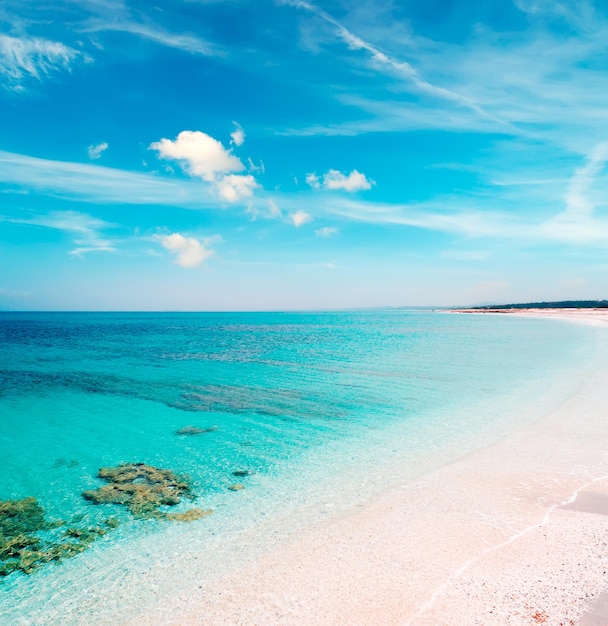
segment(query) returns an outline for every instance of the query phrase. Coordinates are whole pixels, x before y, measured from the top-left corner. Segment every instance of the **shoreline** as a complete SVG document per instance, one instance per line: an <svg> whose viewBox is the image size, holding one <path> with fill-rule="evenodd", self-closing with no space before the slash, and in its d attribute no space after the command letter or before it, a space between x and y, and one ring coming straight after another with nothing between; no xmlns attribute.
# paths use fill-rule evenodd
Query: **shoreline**
<svg viewBox="0 0 608 626"><path fill-rule="evenodd" d="M575 309L543 308L483 309L465 308L463 309L451 309L444 312L452 314L474 314L497 315L513 315L523 317L541 318L544 319L548 318L568 321L596 326L603 326L608 324L608 309L604 308L595 308Z"/></svg>
<svg viewBox="0 0 608 626"><path fill-rule="evenodd" d="M595 341L586 343L585 358L557 377L551 373L530 387L519 402L500 400L502 413L482 402L464 405L462 412L450 413L451 423L476 424L474 446L456 430L447 430L440 418L415 435L433 445L440 432L452 433L441 445L422 446L423 455L395 443L413 435L406 421L396 429L366 431L361 446L351 448L347 438L340 447L300 458L275 487L272 476L256 476L257 490L241 492L237 516L213 515L200 525L166 527L153 543L145 536L92 550L86 558L67 563L45 580L46 603L28 599L19 612L6 612L15 624L151 625L164 624L310 624L448 626L476 624L574 624L602 598L608 517L586 509L602 509L608 497L608 455L601 446L608 438L608 424L603 425L602 412L608 401L608 361L597 347L608 345L602 330L582 330ZM558 324L553 335L558 346L561 333L574 331ZM551 589L537 587L542 580L551 580ZM588 626L606 626L601 622L583 622ZM32 588L44 581L31 579Z"/></svg>
<svg viewBox="0 0 608 626"><path fill-rule="evenodd" d="M213 581L201 581L197 588L187 588L167 606L137 617L128 624L212 624L409 625L414 626L574 624L604 626L606 594L605 564L608 560L608 463L608 426L602 412L608 401L608 368L597 371L580 390L549 414L499 441L387 492L356 510L321 523L238 570ZM539 315L596 325L608 322L608 315L599 319L595 313L568 315L553 311ZM538 317L537 311L517 311L518 315Z"/></svg>

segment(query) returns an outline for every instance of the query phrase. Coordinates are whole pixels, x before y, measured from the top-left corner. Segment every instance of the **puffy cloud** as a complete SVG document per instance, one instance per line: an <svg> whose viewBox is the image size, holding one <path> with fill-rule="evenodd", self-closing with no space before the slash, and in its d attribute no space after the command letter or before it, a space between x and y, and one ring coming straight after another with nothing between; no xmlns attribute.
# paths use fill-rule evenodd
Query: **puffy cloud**
<svg viewBox="0 0 608 626"><path fill-rule="evenodd" d="M211 184L219 197L227 202L234 202L253 195L253 191L258 185L252 174L242 175L236 173L245 170L245 165L230 150L225 148L222 143L205 133L198 131L181 131L174 141L165 138L151 144L150 148L158 152L159 158L177 161L184 171ZM244 141L244 134L239 126L232 134L234 143L239 146L238 141ZM242 136L237 133L241 130Z"/></svg>
<svg viewBox="0 0 608 626"><path fill-rule="evenodd" d="M168 235L155 235L155 237L165 249L175 255L175 263L183 267L192 268L200 265L213 254L213 251L205 248L201 241L193 237L185 237L179 233L175 233Z"/></svg>
<svg viewBox="0 0 608 626"><path fill-rule="evenodd" d="M99 159L102 153L108 148L108 143L104 142L96 145L90 145L87 150L89 158L93 160Z"/></svg>
<svg viewBox="0 0 608 626"><path fill-rule="evenodd" d="M309 222L313 220L312 216L308 213L302 210L297 211L289 214L289 218L295 227L298 228L302 225Z"/></svg>
<svg viewBox="0 0 608 626"><path fill-rule="evenodd" d="M338 229L334 227L323 227L316 230L315 233L318 237L327 238L329 238L338 233Z"/></svg>
<svg viewBox="0 0 608 626"><path fill-rule="evenodd" d="M237 123L233 122L236 128L230 135L232 139L232 143L238 147L244 143L245 139L245 133L242 127Z"/></svg>
<svg viewBox="0 0 608 626"><path fill-rule="evenodd" d="M69 70L71 63L81 54L76 50L70 48L59 42L33 37L27 37L21 38L0 34L0 77L4 77L8 83L8 87L17 91L22 91L21 82L26 77L34 78L40 80L56 71Z"/></svg>
<svg viewBox="0 0 608 626"><path fill-rule="evenodd" d="M321 178L314 173L307 174L306 179L307 184L313 188L317 189L336 190L343 190L349 192L353 192L370 189L375 183L367 178L364 174L352 169L351 173L346 175L337 170L331 169Z"/></svg>
<svg viewBox="0 0 608 626"><path fill-rule="evenodd" d="M221 198L229 202L234 202L243 198L252 196L255 188L259 186L252 175L241 175L231 174L223 177L216 183L216 188L218 193Z"/></svg>
<svg viewBox="0 0 608 626"><path fill-rule="evenodd" d="M214 182L220 175L242 171L246 168L241 161L222 145L223 144L204 132L186 130L179 133L174 142L165 138L151 144L150 148L157 151L160 158L178 161L190 175L199 177L208 182Z"/></svg>

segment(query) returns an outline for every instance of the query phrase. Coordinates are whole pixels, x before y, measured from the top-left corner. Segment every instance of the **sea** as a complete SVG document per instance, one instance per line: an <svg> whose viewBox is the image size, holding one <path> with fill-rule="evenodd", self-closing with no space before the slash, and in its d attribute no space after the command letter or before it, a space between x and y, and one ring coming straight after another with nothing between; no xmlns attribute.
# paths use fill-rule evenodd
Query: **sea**
<svg viewBox="0 0 608 626"><path fill-rule="evenodd" d="M0 579L0 624L104 624L137 623L137 614L179 590L184 581L217 576L256 558L310 526L365 505L382 493L488 445L534 422L576 392L607 355L604 330L565 321L502 315L471 315L431 311L385 310L293 313L0 313L0 501L35 497L49 519L83 526L100 524L111 515L121 523L76 557L44 565L32 573L15 572ZM89 502L81 493L104 485L98 469L124 463L144 463L183 475L191 481L194 499L170 508L178 512L196 506L214 513L191 523L135 518L124 506ZM177 434L187 426L203 430L195 434Z"/></svg>

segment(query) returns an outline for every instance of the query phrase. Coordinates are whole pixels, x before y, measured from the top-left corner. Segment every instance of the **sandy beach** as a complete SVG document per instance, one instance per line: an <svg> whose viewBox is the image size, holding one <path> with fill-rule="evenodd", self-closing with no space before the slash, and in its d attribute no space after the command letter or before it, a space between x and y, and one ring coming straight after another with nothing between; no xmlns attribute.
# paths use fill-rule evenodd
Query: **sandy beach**
<svg viewBox="0 0 608 626"><path fill-rule="evenodd" d="M577 309L573 308L568 309L546 308L512 309L489 309L457 309L449 311L450 313L514 315L527 317L560 319L580 323L592 325L604 325L608 324L608 309L596 308Z"/></svg>
<svg viewBox="0 0 608 626"><path fill-rule="evenodd" d="M464 625L525 625L529 624L605 626L608 621L608 428L604 407L608 406L608 370L596 372L574 396L539 421L480 451L384 494L373 502L307 530L254 562L216 580L202 580L129 624L173 624ZM585 323L606 324L608 317L604 311L542 311L514 311L514 315L548 315Z"/></svg>

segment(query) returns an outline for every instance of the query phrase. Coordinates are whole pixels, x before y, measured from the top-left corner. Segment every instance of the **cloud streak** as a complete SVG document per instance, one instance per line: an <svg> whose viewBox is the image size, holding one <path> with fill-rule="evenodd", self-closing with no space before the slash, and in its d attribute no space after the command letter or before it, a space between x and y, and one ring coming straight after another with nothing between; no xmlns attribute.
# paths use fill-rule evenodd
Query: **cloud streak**
<svg viewBox="0 0 608 626"><path fill-rule="evenodd" d="M0 33L0 76L4 79L5 87L15 91L23 91L23 82L27 79L35 79L40 81L44 78L48 78L51 74L69 70L76 59L81 56L80 52L59 42L37 37L14 37Z"/></svg>
<svg viewBox="0 0 608 626"><path fill-rule="evenodd" d="M128 19L117 20L113 21L94 19L89 21L81 28L81 32L124 32L147 40L162 46L181 50L191 54L206 56L221 56L225 53L216 45L193 35L171 33L151 23L141 23Z"/></svg>
<svg viewBox="0 0 608 626"><path fill-rule="evenodd" d="M13 223L47 228L67 233L74 237L73 242L77 247L70 251L70 255L81 257L86 253L95 252L116 252L115 244L102 236L101 231L114 227L114 225L84 213L73 211L54 211L43 215L37 215L26 218L19 218L0 216L0 221L5 221Z"/></svg>
<svg viewBox="0 0 608 626"><path fill-rule="evenodd" d="M48 194L59 198L91 202L98 204L120 204L180 206L186 208L208 208L217 206L217 199L210 194L205 194L200 183L192 180L177 180L146 173L134 172L90 164L42 159L22 154L0 151L0 183L19 186L23 190L32 190Z"/></svg>
<svg viewBox="0 0 608 626"><path fill-rule="evenodd" d="M383 51L378 47L356 35L327 12L313 4L302 0L280 0L280 4L286 5L310 12L334 27L337 37L343 41L350 50L365 51L371 56L371 60L381 69L405 79L419 92L438 99L445 100L471 110L476 114L501 125L503 121L485 110L470 98L454 90L436 85L423 78L414 66Z"/></svg>

